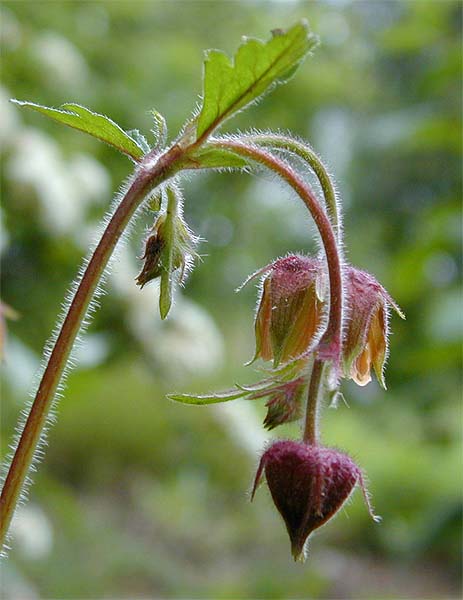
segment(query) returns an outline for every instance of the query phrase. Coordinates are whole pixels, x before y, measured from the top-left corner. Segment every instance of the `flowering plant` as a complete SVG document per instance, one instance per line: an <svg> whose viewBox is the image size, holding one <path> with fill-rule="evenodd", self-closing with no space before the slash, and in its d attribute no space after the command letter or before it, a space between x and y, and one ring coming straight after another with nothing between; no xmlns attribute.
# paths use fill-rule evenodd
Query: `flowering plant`
<svg viewBox="0 0 463 600"><path fill-rule="evenodd" d="M210 50L205 57L202 103L174 140L167 144L167 129L163 117L153 110L156 138L152 147L139 131L127 132L107 117L73 103L55 109L24 101L13 101L101 140L128 156L135 165L132 176L116 197L114 211L109 215L101 239L81 271L58 332L53 340L33 403L7 467L0 503L0 539L4 549L9 525L20 496L24 493L30 468L37 459L53 406L78 334L89 316L89 307L121 235L143 206L152 213L153 225L144 243L143 264L136 283L141 287L156 279L160 280L159 308L162 319L168 317L176 285L182 282L194 262L198 240L183 219L184 199L180 184L182 173L206 169L247 171L269 169L293 189L307 207L317 227L322 244L318 256L289 255L272 262L249 278L261 277L261 291L255 323L256 348L253 360L272 361L263 380L254 385L238 385L224 392L203 396L171 394L170 399L192 404L208 404L242 398L253 400L266 398L267 413L263 425L271 430L286 422L303 419L302 441L277 441L264 451L255 480L253 496L263 474L290 536L294 559L303 559L308 536L336 513L359 483L372 513L361 470L346 454L323 446L319 440L319 413L324 396L335 392L344 376L364 386L370 379L371 367L384 387L383 367L388 353L388 308L401 312L389 295L372 276L343 263L340 208L332 181L319 157L308 145L289 136L258 132L228 136L216 134L223 122L293 76L301 62L317 46L317 38L303 21L286 30L275 30L267 42L246 38L231 61L222 51ZM286 157L294 154L318 177L324 197L319 199L301 173Z"/></svg>

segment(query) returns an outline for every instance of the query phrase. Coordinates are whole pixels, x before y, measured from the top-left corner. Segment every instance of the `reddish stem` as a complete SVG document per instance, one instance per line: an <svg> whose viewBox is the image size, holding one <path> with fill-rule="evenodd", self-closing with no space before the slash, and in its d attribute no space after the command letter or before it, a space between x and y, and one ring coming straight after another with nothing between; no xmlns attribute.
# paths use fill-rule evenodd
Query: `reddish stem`
<svg viewBox="0 0 463 600"><path fill-rule="evenodd" d="M285 161L258 147L244 144L238 141L222 140L211 141L211 145L229 150L263 165L275 172L294 189L304 202L311 214L319 231L326 255L330 286L330 304L328 325L318 347L318 360L332 360L336 370L340 362L343 302L342 270L336 237L331 222L310 187Z"/></svg>
<svg viewBox="0 0 463 600"><path fill-rule="evenodd" d="M134 180L110 220L87 266L67 312L41 380L32 406L14 454L2 491L0 502L0 546L3 547L11 520L45 424L58 386L74 343L98 283L111 255L126 226L145 197L152 189L175 174L180 169L183 151L176 145L156 160L152 153L147 155L136 172Z"/></svg>
<svg viewBox="0 0 463 600"><path fill-rule="evenodd" d="M315 359L312 369L307 399L304 429L303 436L303 440L309 444L314 445L318 444L318 401L320 393L320 389L322 382L322 377L324 364L320 359Z"/></svg>

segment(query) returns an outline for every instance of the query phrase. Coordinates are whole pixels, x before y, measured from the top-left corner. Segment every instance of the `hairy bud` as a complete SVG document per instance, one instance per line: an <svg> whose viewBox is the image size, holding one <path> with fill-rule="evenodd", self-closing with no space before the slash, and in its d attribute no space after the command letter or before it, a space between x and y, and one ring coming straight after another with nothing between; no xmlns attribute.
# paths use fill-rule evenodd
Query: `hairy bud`
<svg viewBox="0 0 463 600"><path fill-rule="evenodd" d="M388 316L389 307L393 308L403 319L404 315L388 293L377 281L372 275L350 266L345 271L346 291L349 322L344 338L343 351L344 372L346 377L351 378L359 385L364 386L372 380L370 372L372 366L381 385L385 388L384 372L384 366L388 353L388 337L389 333Z"/></svg>
<svg viewBox="0 0 463 600"><path fill-rule="evenodd" d="M138 285L142 288L150 281L161 276L164 271L174 271L180 268L180 281L184 276L185 271L194 253L194 247L197 243L197 239L188 228L181 217L161 214L157 219L151 233L146 240L143 257L144 263L143 268L136 280Z"/></svg>
<svg viewBox="0 0 463 600"><path fill-rule="evenodd" d="M294 560L305 560L304 550L308 537L315 530L323 525L336 514L348 498L358 483L361 486L368 509L374 520L379 520L372 511L364 484L361 470L349 456L334 449L288 440L274 442L262 456L255 479L252 494L253 498L263 472L276 507L284 520L290 539Z"/></svg>
<svg viewBox="0 0 463 600"><path fill-rule="evenodd" d="M275 367L299 356L309 349L315 339L323 320L323 301L322 297L323 279L323 264L318 259L296 255L291 255L276 261L262 271L269 271L264 280L262 293L255 321L256 349L254 359L273 360Z"/></svg>

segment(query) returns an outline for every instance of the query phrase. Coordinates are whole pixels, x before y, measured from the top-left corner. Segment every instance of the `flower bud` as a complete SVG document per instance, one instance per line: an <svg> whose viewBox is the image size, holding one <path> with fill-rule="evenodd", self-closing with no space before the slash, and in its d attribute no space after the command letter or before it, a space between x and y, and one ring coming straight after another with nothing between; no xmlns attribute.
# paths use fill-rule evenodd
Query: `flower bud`
<svg viewBox="0 0 463 600"><path fill-rule="evenodd" d="M353 379L358 385L363 386L371 381L371 367L372 365L380 384L385 388L385 383L383 371L388 352L389 318L388 312L390 305L403 318L405 318L400 309L388 293L377 281L372 275L350 266L345 269L346 292L348 312L348 325L344 336L343 353L344 371L346 376Z"/></svg>
<svg viewBox="0 0 463 600"><path fill-rule="evenodd" d="M323 320L323 264L318 259L296 255L291 255L276 261L265 269L268 273L264 280L262 293L255 321L256 351L253 359L273 360L275 369L280 363L285 363L303 354L314 342Z"/></svg>
<svg viewBox="0 0 463 600"><path fill-rule="evenodd" d="M194 246L197 242L197 238L193 235L180 217L161 214L157 219L151 234L146 239L143 257L144 263L143 268L136 280L138 285L142 288L150 281L161 276L164 271L174 271L180 268L180 280L182 280L185 270L194 254Z"/></svg>
<svg viewBox="0 0 463 600"><path fill-rule="evenodd" d="M274 442L262 456L256 475L252 493L253 498L263 472L276 507L284 520L290 539L294 560L304 560L304 548L309 535L335 515L349 497L357 484L361 486L368 509L374 520L379 520L373 513L370 505L360 469L349 456L334 449L287 440Z"/></svg>

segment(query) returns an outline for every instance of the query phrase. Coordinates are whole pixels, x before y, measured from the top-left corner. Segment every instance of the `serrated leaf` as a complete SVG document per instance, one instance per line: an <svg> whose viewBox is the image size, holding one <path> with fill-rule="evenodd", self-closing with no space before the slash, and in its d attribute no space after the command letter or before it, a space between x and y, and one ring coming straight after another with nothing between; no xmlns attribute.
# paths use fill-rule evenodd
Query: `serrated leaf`
<svg viewBox="0 0 463 600"><path fill-rule="evenodd" d="M25 101L12 100L15 104L29 108L45 115L60 123L67 125L73 128L84 132L114 147L134 160L139 161L145 153L143 149L133 138L111 119L103 115L93 112L82 106L70 103L64 104L58 109L51 108Z"/></svg>
<svg viewBox="0 0 463 600"><path fill-rule="evenodd" d="M272 38L266 42L255 39L245 39L236 54L233 61L223 52L211 49L206 56L204 67L203 103L197 121L197 140L203 139L228 118L269 91L275 85L286 82L293 74L302 60L318 43L317 37L309 31L307 21L301 21L286 31L276 30L272 32Z"/></svg>
<svg viewBox="0 0 463 600"><path fill-rule="evenodd" d="M243 158L225 149L204 146L199 148L195 153L190 156L190 163L188 163L187 168L199 169L206 168L243 168L248 166L248 162Z"/></svg>
<svg viewBox="0 0 463 600"><path fill-rule="evenodd" d="M203 395L187 394L170 394L166 396L171 400L187 404L200 405L205 405L225 402L241 398L249 394L247 391L235 388L221 392Z"/></svg>

